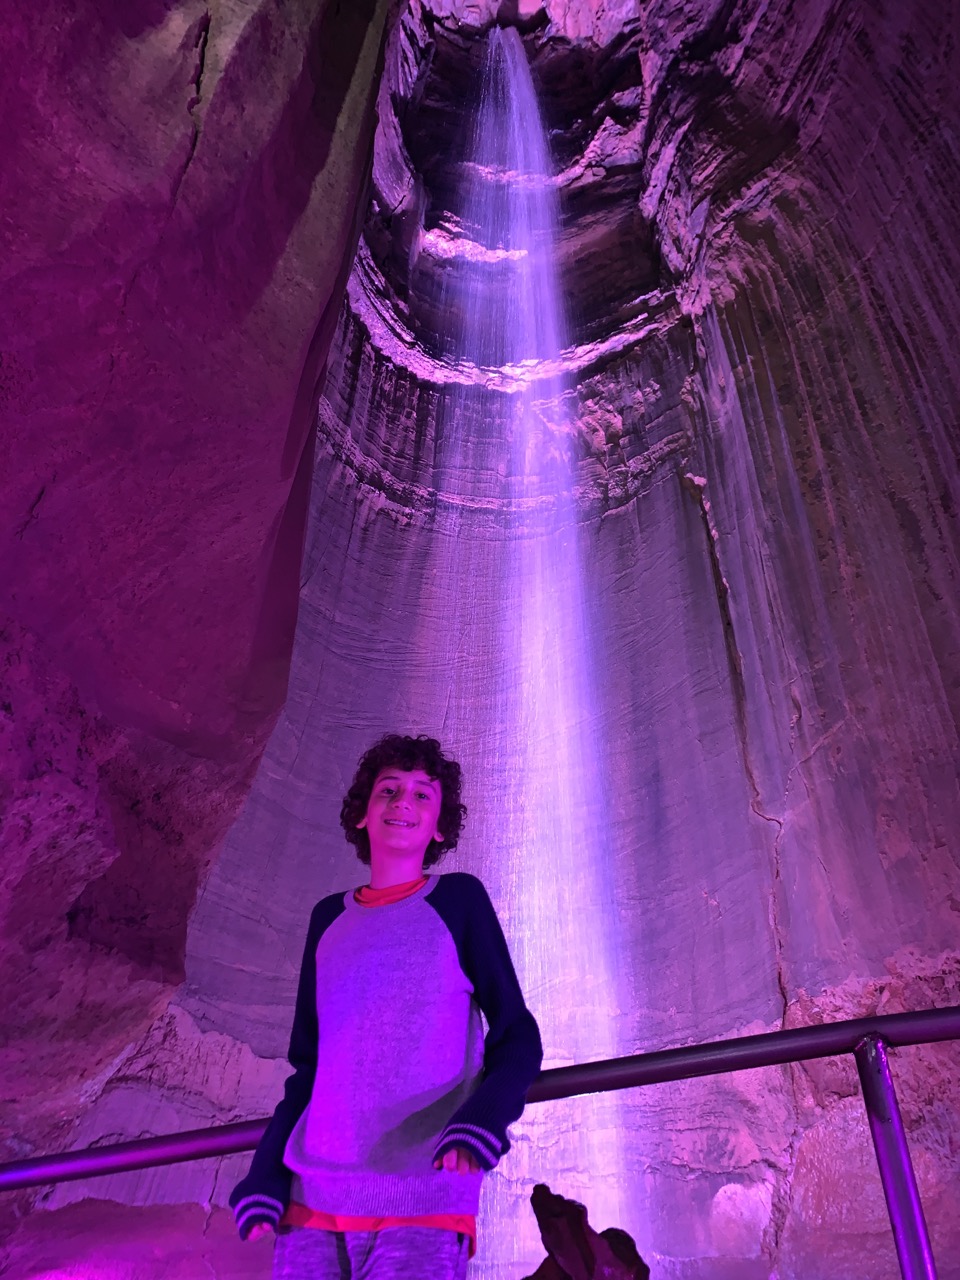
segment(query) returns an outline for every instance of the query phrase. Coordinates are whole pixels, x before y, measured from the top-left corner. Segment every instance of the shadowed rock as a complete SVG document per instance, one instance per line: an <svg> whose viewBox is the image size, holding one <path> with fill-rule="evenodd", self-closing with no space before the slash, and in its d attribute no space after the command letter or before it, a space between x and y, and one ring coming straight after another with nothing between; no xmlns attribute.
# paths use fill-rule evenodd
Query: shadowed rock
<svg viewBox="0 0 960 1280"><path fill-rule="evenodd" d="M20 1153L59 1142L92 1079L139 1040L184 977L187 918L219 844L240 806L284 697L297 608L301 548L312 472L317 393L354 251L365 196L388 0L293 5L279 32L273 4L87 0L54 19L40 6L9 15L0 34L4 160L0 191L0 454L4 463L0 507L0 967L5 999L1 1148Z"/></svg>
<svg viewBox="0 0 960 1280"><path fill-rule="evenodd" d="M607 1228L599 1233L590 1227L586 1206L552 1192L546 1184L537 1184L531 1195L531 1202L548 1256L528 1280L649 1280L650 1270L640 1255L631 1236L620 1228Z"/></svg>

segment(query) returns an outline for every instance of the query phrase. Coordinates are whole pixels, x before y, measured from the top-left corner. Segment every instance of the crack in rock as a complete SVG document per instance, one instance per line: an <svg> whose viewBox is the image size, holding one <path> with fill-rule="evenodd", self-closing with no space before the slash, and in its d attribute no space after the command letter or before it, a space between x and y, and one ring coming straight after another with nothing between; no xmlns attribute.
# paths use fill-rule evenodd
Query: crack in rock
<svg viewBox="0 0 960 1280"><path fill-rule="evenodd" d="M196 62L193 77L190 83L193 91L187 103L187 112L191 122L192 130L186 158L174 185L171 201L171 209L175 206L184 180L195 155L201 131L201 123L197 115L197 109L202 101L202 91L211 22L210 11L205 11L196 24L193 46L196 52Z"/></svg>
<svg viewBox="0 0 960 1280"><path fill-rule="evenodd" d="M25 533L28 528L38 517L38 509L45 495L48 486L45 483L40 489L30 506L26 516L16 530L14 535L17 540L22 540Z"/></svg>

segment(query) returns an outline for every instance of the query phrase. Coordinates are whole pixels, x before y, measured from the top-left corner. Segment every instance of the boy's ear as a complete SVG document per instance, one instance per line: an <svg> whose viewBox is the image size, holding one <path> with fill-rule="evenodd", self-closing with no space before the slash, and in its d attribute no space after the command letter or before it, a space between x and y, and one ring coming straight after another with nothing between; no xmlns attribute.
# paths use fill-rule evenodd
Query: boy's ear
<svg viewBox="0 0 960 1280"><path fill-rule="evenodd" d="M435 829L434 840L438 843L442 844L445 838L438 829L436 831Z"/></svg>
<svg viewBox="0 0 960 1280"><path fill-rule="evenodd" d="M360 829L364 828L367 824L367 818L365 814L356 824L356 828Z"/></svg>

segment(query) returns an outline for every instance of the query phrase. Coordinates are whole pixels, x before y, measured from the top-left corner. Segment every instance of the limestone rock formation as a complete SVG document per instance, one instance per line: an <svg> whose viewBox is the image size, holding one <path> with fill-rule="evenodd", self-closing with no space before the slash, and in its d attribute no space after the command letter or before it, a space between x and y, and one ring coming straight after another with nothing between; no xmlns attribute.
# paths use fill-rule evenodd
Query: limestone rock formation
<svg viewBox="0 0 960 1280"><path fill-rule="evenodd" d="M650 1271L637 1252L635 1244L627 1233L617 1228L607 1228L599 1233L590 1227L585 1207L552 1192L546 1185L538 1184L531 1193L531 1202L548 1256L528 1280L649 1280Z"/></svg>
<svg viewBox="0 0 960 1280"><path fill-rule="evenodd" d="M153 1021L183 978L187 919L222 838L238 810L285 694L313 451L316 398L364 206L388 3L364 0L349 5L132 0L112 6L93 1L69 7L21 6L1 24L4 157L0 172L0 429L4 487L0 568L0 776L4 1154L21 1155L70 1139L77 1115Z"/></svg>
<svg viewBox="0 0 960 1280"><path fill-rule="evenodd" d="M957 429L960 329L957 4L656 2L410 0L386 50L370 207L359 205L382 8L326 5L315 18L257 7L105 9L87 22L9 25L23 80L4 82L13 152L3 388L17 432L11 463L8 662L14 691L3 725L15 761L6 934L16 987L12 1152L29 1153L40 1135L66 1146L265 1113L276 1096L309 904L356 877L336 822L341 793L358 752L386 727L440 733L464 760L471 814L457 862L485 878L504 921L552 1063L958 1001L960 622ZM502 780L516 756L501 714L513 677L502 648L518 611L501 586L519 540L505 503L503 440L512 375L454 367L443 355L450 261L467 236L455 204L484 24L498 14L521 26L558 165L569 393L538 406L545 424L575 424L578 546L592 625L601 862L558 861L554 849L503 847ZM898 1270L852 1063L831 1061L531 1107L485 1196L478 1275L515 1280L543 1257L526 1202L533 1185L549 1181L631 1234L656 1275L678 1280L894 1280ZM67 1186L43 1198L1 1248L18 1275L123 1252L116 1234L146 1232L161 1256L198 1257L220 1278L268 1273L268 1254L232 1248L221 1208L241 1160ZM959 1280L956 1045L901 1050L893 1064L942 1280ZM295 586L300 608L287 697L252 786L250 772L282 692ZM454 398L474 461L448 483ZM342 310L336 284L355 215L364 226ZM327 334L333 342L311 463L307 438ZM313 482L305 557L294 573L309 468ZM82 40L83 74L56 80ZM61 1088L51 1065L68 1057L75 1067ZM319 73L331 48L343 83Z"/></svg>

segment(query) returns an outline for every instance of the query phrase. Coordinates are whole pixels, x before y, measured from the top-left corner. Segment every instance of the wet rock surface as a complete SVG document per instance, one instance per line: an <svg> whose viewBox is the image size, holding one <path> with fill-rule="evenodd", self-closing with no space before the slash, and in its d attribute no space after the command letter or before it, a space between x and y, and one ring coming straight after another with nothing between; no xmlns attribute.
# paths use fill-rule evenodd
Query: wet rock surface
<svg viewBox="0 0 960 1280"><path fill-rule="evenodd" d="M496 715L503 687L500 584L512 537L495 430L483 436L457 487L445 483L444 409L451 378L469 378L468 427L496 426L511 388L489 372L451 371L437 359L443 283L457 171L444 162L469 104L479 30L496 4L410 3L386 59L371 206L342 312L324 310L339 263L353 205L345 198L330 238L321 197L360 189L356 149L311 193L286 256L269 229L237 225L317 177L281 109L316 35L306 18L284 27L279 68L266 75L234 11L179 10L181 24L132 18L87 59L63 130L46 109L7 174L46 154L33 186L7 193L20 218L2 387L27 430L12 459L8 706L12 853L4 863L14 1027L11 1153L109 1140L265 1113L277 1092L309 902L358 878L335 819L354 758L384 728L440 733L464 759L472 814L457 862L489 883L543 1030L550 1064L846 1017L957 1003L960 642L957 521L958 281L955 6L633 4L516 6L561 167L562 263L569 306L582 539L602 680L592 719L606 744L608 864L564 872L499 844L494 762L507 764ZM852 1062L832 1061L529 1108L506 1166L487 1182L476 1275L489 1280L529 1275L543 1254L526 1205L532 1186L548 1181L631 1233L656 1276L685 1280L895 1280L898 1270ZM233 1249L221 1207L240 1160L74 1185L42 1199L1 1248L11 1274L30 1275L116 1247L120 1276L160 1275L114 1240L148 1229L158 1260L192 1255L220 1277L269 1274L268 1254ZM942 1279L960 1277L954 1194L960 1116L955 1045L899 1050L893 1064ZM298 581L279 545L306 511L306 441L321 358L311 336L337 329L321 403L307 550ZM109 219L82 181L81 143L103 190L137 174L138 216L121 200ZM286 702L251 788L251 770L282 695L296 586L301 607ZM600 1009L610 1033L603 1046L580 1043L585 1011ZM61 61L66 27L23 39ZM167 104L130 138L128 102ZM192 106L200 44L207 50L199 103Z"/></svg>

